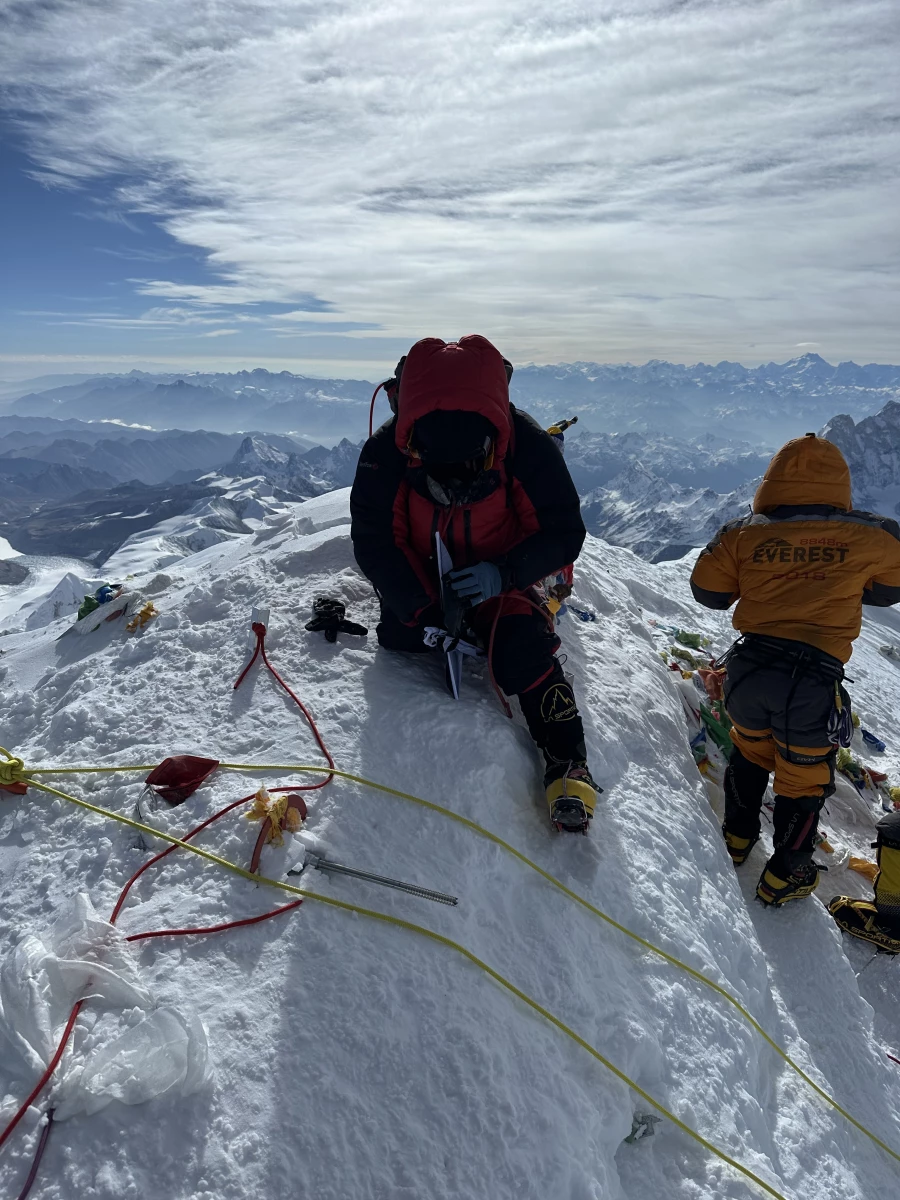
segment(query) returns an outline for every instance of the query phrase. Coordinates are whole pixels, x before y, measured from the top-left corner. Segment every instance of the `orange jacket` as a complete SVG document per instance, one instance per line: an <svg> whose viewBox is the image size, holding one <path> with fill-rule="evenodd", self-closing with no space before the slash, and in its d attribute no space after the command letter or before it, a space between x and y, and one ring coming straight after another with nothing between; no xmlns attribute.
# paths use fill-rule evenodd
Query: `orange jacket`
<svg viewBox="0 0 900 1200"><path fill-rule="evenodd" d="M861 604L885 606L900 602L900 527L896 521L870 513L852 510L849 469L838 447L810 433L787 443L773 458L754 499L752 515L727 523L699 557L690 579L693 596L707 607L725 609L738 600L732 624L743 633L754 633L806 642L846 663L861 627Z"/></svg>

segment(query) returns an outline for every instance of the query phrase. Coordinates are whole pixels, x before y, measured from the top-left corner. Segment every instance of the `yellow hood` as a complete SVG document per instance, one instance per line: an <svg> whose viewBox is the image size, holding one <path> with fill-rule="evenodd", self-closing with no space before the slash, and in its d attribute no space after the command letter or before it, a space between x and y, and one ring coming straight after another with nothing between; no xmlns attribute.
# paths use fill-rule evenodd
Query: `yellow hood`
<svg viewBox="0 0 900 1200"><path fill-rule="evenodd" d="M772 459L754 498L753 511L759 513L783 505L823 504L846 510L852 509L850 471L845 459L836 445L809 432L804 437L793 439L785 444Z"/></svg>

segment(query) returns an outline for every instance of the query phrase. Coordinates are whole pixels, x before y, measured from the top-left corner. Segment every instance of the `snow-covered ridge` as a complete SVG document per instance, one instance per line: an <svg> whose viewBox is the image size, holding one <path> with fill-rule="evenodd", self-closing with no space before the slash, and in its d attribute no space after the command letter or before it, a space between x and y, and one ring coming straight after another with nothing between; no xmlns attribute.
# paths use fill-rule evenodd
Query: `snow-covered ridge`
<svg viewBox="0 0 900 1200"><path fill-rule="evenodd" d="M690 442L628 433L624 435L594 435L573 439L567 445L567 457L574 477L582 488L582 506L587 527L592 533L629 548L652 562L680 557L691 547L703 546L724 523L747 513L769 457L742 444L720 445L710 436ZM850 467L855 507L896 517L900 511L900 402L891 401L879 412L856 423L848 414L834 416L820 433L840 447ZM731 475L732 489L726 493L688 484L691 476L712 470ZM603 480L601 487L590 487L590 481L598 473ZM621 455L622 469L616 472L616 454Z"/></svg>
<svg viewBox="0 0 900 1200"><path fill-rule="evenodd" d="M822 434L839 447L847 460L851 470L855 503L857 507L879 506L886 492L892 509L900 495L900 402L892 401L876 414L854 423L853 418L845 414L833 417Z"/></svg>
<svg viewBox="0 0 900 1200"><path fill-rule="evenodd" d="M586 526L591 532L621 546L627 546L643 558L656 562L683 557L692 547L708 542L725 521L746 513L756 487L755 481L744 484L727 496L710 490L675 486L638 463L632 463L604 487L595 489L582 497L582 510Z"/></svg>
<svg viewBox="0 0 900 1200"><path fill-rule="evenodd" d="M695 608L687 588L688 562L654 566L590 537L577 569L576 600L599 619L559 627L586 719L591 767L605 790L588 839L559 837L546 822L537 756L525 732L502 715L483 672L468 666L460 703L443 693L440 664L376 649L374 596L352 562L345 491L265 513L254 527L132 581L153 593L160 617L132 637L112 623L83 638L58 638L67 621L2 638L2 743L31 764L150 762L191 750L238 762L315 761L316 749L292 705L255 671L237 694L231 687L245 661L250 605L271 606L269 653L310 706L339 767L446 805L496 831L610 915L724 984L820 1083L889 1143L900 1147L900 1078L883 1051L900 1043L886 960L862 966L815 899L793 911L769 912L750 902L759 861L737 876L723 848L716 815L688 750L680 702L648 618L701 630L726 645L726 617ZM157 1004L200 1016L207 1026L214 1076L204 1092L75 1117L56 1126L39 1182L47 1195L104 1199L142 1193L186 1200L293 1195L523 1200L749 1200L753 1187L665 1123L637 1146L623 1143L642 1104L579 1048L445 949L398 930L308 903L292 916L233 933L145 946L136 955L141 978ZM891 1200L897 1166L812 1095L732 1009L704 988L577 908L483 838L401 801L336 782L310 797L310 821L284 851L267 850L263 870L278 875L299 855L299 841L345 863L459 895L454 910L349 880L316 876L316 889L421 923L462 943L563 1019L654 1096L792 1200ZM0 801L0 918L15 936L45 929L74 892L85 891L106 916L123 883L147 857L130 832L34 792ZM163 873L143 879L120 920L124 932L225 920L262 911L270 900L244 882L176 853ZM850 672L869 705L867 719L889 740L889 768L899 770L896 667L876 654L885 630L868 626ZM337 594L372 632L331 645L303 631L315 594ZM180 833L256 785L219 773L180 808L156 815ZM67 784L100 804L131 814L140 787L134 777L89 775ZM246 863L256 831L237 815L208 830L203 845ZM34 1144L36 1113L0 1160L3 1193L17 1194ZM31 1081L15 1054L0 1054L0 1113L8 1115ZM83 1046L102 1048L117 1020L97 1010ZM857 809L858 843L871 833Z"/></svg>

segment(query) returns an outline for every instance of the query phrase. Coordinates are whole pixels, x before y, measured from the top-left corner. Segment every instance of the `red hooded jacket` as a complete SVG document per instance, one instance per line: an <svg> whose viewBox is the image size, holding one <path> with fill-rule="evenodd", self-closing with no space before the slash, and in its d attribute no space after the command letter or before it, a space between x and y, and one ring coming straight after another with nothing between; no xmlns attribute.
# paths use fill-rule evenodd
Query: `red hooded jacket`
<svg viewBox="0 0 900 1200"><path fill-rule="evenodd" d="M578 496L558 446L538 424L509 404L506 364L497 349L484 337L472 334L453 344L426 338L414 345L404 364L399 389L398 414L367 441L361 453L351 497L352 537L358 564L396 615L410 625L439 595L434 553L435 533L440 532L456 567L490 559L499 566L506 590L523 590L575 560L585 537ZM432 481L412 448L415 421L434 411L478 412L497 430L493 448L473 498L461 503L451 499Z"/></svg>

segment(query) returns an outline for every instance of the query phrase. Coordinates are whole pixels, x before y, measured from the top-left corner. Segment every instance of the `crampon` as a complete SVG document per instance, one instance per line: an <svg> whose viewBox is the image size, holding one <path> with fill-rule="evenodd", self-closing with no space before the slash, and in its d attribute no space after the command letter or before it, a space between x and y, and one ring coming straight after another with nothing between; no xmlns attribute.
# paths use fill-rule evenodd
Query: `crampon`
<svg viewBox="0 0 900 1200"><path fill-rule="evenodd" d="M589 819L584 803L578 798L570 796L563 796L552 803L551 810L551 822L558 832L580 833L586 835L588 831Z"/></svg>

